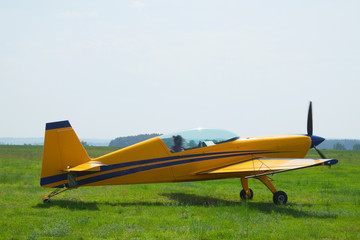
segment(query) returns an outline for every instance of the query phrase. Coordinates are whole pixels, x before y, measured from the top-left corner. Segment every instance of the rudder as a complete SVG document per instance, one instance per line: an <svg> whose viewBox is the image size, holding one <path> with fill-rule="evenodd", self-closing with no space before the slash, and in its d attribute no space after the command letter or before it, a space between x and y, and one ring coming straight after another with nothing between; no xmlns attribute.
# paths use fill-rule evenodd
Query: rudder
<svg viewBox="0 0 360 240"><path fill-rule="evenodd" d="M65 170L74 167L91 160L82 144L68 121L61 121L59 122L52 122L46 124L45 136L43 154L40 186L45 187L63 187L68 181L68 175Z"/></svg>

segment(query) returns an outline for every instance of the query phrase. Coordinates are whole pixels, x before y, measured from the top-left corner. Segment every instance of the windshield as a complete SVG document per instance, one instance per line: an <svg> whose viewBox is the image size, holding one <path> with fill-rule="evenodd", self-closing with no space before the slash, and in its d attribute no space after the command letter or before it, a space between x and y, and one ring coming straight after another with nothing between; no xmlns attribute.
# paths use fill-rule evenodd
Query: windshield
<svg viewBox="0 0 360 240"><path fill-rule="evenodd" d="M196 129L178 132L163 135L159 136L169 149L172 152L177 152L196 148L209 146L226 142L233 141L239 138L236 134L230 132L225 130L215 129L204 129L200 128Z"/></svg>

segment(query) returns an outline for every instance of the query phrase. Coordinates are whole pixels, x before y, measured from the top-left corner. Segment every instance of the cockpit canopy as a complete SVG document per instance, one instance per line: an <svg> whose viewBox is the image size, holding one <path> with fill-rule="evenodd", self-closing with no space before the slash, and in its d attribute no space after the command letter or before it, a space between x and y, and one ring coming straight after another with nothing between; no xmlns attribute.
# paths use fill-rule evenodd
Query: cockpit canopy
<svg viewBox="0 0 360 240"><path fill-rule="evenodd" d="M161 135L160 137L165 144L171 152L177 152L187 150L219 144L226 142L233 141L239 138L236 134L225 130L215 129L205 129L199 128L197 129L188 130L186 131L176 132L169 134Z"/></svg>

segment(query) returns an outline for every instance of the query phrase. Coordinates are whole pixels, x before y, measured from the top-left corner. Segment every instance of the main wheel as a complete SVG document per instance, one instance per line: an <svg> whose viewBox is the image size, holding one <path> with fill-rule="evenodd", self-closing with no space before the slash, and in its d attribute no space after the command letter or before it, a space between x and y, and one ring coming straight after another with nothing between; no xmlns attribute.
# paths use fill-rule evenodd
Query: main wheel
<svg viewBox="0 0 360 240"><path fill-rule="evenodd" d="M273 200L275 204L279 205L283 205L286 204L287 200L287 194L285 192L281 191L277 191L273 196Z"/></svg>
<svg viewBox="0 0 360 240"><path fill-rule="evenodd" d="M43 201L43 203L50 203L50 198L45 198Z"/></svg>
<svg viewBox="0 0 360 240"><path fill-rule="evenodd" d="M251 194L252 195L248 196L243 188L240 192L240 198L243 200L252 199L253 197L253 192L251 188L249 188Z"/></svg>

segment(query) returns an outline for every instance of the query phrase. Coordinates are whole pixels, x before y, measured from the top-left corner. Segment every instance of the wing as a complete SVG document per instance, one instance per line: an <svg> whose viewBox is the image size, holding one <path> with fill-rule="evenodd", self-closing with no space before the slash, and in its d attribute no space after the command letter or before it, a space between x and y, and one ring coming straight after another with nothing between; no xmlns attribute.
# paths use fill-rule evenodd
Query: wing
<svg viewBox="0 0 360 240"><path fill-rule="evenodd" d="M334 159L302 159L280 158L258 158L255 159L239 163L224 167L200 173L203 174L208 174L231 173L244 173L246 179L247 178L256 177L275 173L293 170L315 166L320 166L337 164L338 160Z"/></svg>

